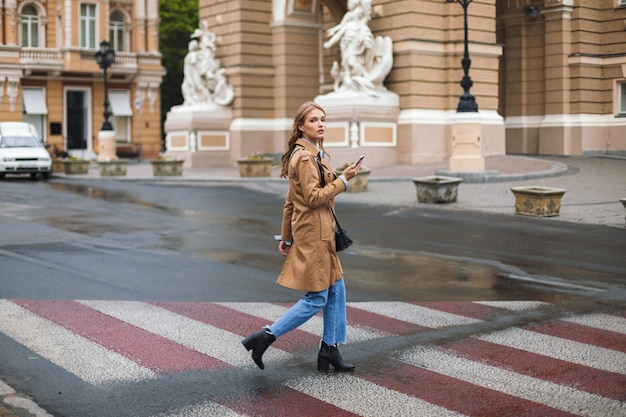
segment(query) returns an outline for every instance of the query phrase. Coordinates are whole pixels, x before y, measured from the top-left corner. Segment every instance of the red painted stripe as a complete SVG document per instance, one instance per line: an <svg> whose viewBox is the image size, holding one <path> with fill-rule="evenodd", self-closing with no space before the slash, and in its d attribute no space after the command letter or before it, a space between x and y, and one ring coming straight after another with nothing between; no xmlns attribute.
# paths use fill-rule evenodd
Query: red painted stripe
<svg viewBox="0 0 626 417"><path fill-rule="evenodd" d="M406 334L410 334L430 330L432 329L412 323L396 319L375 313L370 312L357 308L347 307L347 320L350 325L357 325L364 326L379 330L388 333L401 335Z"/></svg>
<svg viewBox="0 0 626 417"><path fill-rule="evenodd" d="M20 300L14 302L28 310L68 330L121 355L143 366L156 372L176 372L193 370L220 369L231 367L230 365L157 335L141 329L90 308L77 302L68 300Z"/></svg>
<svg viewBox="0 0 626 417"><path fill-rule="evenodd" d="M287 387L272 385L254 391L246 392L237 398L219 399L215 399L215 401L237 412L253 417L264 417L268 416L277 417L318 417L322 416L343 417L356 417L357 415Z"/></svg>
<svg viewBox="0 0 626 417"><path fill-rule="evenodd" d="M608 372L577 364L485 341L477 340L464 340L450 344L445 347L452 350L454 354L473 361L485 363L493 366L510 370L514 372L593 393L605 397L623 401L626 400L626 376L616 373Z"/></svg>
<svg viewBox="0 0 626 417"><path fill-rule="evenodd" d="M393 390L422 399L428 402L469 416L488 417L517 416L548 416L555 417L573 415L568 413L545 405L479 386L431 371L390 359L383 364L377 363L375 369L361 371L360 376L369 381Z"/></svg>
<svg viewBox="0 0 626 417"><path fill-rule="evenodd" d="M495 314L499 312L504 312L507 310L486 305L470 302L456 301L458 302L415 302L410 304L417 305L435 310L446 312L448 313L480 320L486 320L490 318Z"/></svg>
<svg viewBox="0 0 626 417"><path fill-rule="evenodd" d="M238 311L218 304L202 302L153 302L154 305L181 315L244 337L251 333L259 330L271 323L265 319ZM294 352L312 348L317 348L319 344L321 336L316 336L298 329L296 329L278 338L272 346L288 352Z"/></svg>
<svg viewBox="0 0 626 417"><path fill-rule="evenodd" d="M536 324L525 326L524 329L539 333L562 338L574 341L601 347L622 352L626 352L626 335L619 333L595 328L579 324L562 321L555 322Z"/></svg>

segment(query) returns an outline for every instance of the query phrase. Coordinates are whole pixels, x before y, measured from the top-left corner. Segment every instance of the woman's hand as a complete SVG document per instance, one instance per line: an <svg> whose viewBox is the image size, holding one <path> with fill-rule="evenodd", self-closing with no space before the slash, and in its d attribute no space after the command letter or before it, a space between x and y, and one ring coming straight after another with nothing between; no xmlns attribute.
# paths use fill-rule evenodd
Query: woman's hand
<svg viewBox="0 0 626 417"><path fill-rule="evenodd" d="M281 254L282 255L286 257L288 255L291 246L289 245L284 241L280 241L278 249Z"/></svg>
<svg viewBox="0 0 626 417"><path fill-rule="evenodd" d="M356 176L358 172L359 172L361 167L362 161L359 161L358 163L348 166L342 173L342 174L348 181Z"/></svg>

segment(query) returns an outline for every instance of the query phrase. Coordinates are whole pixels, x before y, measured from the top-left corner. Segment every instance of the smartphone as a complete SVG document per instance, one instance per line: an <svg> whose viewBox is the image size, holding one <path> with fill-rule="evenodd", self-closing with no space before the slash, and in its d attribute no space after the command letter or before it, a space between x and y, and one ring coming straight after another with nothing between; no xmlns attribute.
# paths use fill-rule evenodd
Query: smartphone
<svg viewBox="0 0 626 417"><path fill-rule="evenodd" d="M356 164L360 163L365 157L365 155L361 155L357 160L355 163Z"/></svg>

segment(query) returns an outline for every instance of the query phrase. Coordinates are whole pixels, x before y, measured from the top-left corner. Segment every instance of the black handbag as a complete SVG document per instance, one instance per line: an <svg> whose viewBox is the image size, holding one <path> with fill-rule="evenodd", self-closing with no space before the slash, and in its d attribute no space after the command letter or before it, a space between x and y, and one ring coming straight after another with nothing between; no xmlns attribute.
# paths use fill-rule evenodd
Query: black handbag
<svg viewBox="0 0 626 417"><path fill-rule="evenodd" d="M353 244L353 240L349 236L346 230L341 227L334 212L329 203L329 208L332 214L335 221L335 241L336 251L339 252L345 250ZM325 187L323 168L317 157L315 159L318 165L320 173L320 184Z"/></svg>
<svg viewBox="0 0 626 417"><path fill-rule="evenodd" d="M331 212L335 220L336 227L335 230L335 238L336 250L337 252L342 251L350 247L353 243L352 239L348 236L347 231L341 227L335 215L333 210L331 208Z"/></svg>

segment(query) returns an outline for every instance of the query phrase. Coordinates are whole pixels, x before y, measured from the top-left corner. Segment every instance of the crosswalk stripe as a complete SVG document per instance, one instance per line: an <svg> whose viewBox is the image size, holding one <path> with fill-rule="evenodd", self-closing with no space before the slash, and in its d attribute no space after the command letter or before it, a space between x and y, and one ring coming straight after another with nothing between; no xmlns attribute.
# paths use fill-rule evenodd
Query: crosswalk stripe
<svg viewBox="0 0 626 417"><path fill-rule="evenodd" d="M498 308L514 311L524 311L538 308L549 305L548 303L537 301L476 301L476 303Z"/></svg>
<svg viewBox="0 0 626 417"><path fill-rule="evenodd" d="M626 411L626 406L623 402L617 401L547 381L519 374L508 370L461 358L434 347L419 346L402 354L401 361L458 379L542 404L577 415L587 416L622 417Z"/></svg>
<svg viewBox="0 0 626 417"><path fill-rule="evenodd" d="M240 346L241 340L239 335L226 331L171 312L157 306L135 301L80 301L84 304L94 309L145 330L154 333L204 354L209 355L233 366L243 366L250 365L250 360L246 355L242 355L240 349L224 349L223 346ZM267 361L288 359L291 354L274 348L267 351Z"/></svg>
<svg viewBox="0 0 626 417"><path fill-rule="evenodd" d="M446 345L446 349L451 351L456 355L471 360L510 370L522 374L564 385L576 384L576 388L582 390L600 395L609 398L620 400L624 398L624 388L626 384L626 376L617 373L602 371L597 369L514 348L476 339L471 339L451 343Z"/></svg>
<svg viewBox="0 0 626 417"><path fill-rule="evenodd" d="M270 321L254 315L231 309L232 308L215 303L173 302L154 302L155 305L173 312L215 327L238 334L242 339L253 332L260 330L261 328L270 323ZM318 344L320 339L320 335L314 335L298 329L295 329L279 338L271 347L291 352L295 352L307 349Z"/></svg>
<svg viewBox="0 0 626 417"><path fill-rule="evenodd" d="M349 306L358 309L362 309L366 311L409 322L421 326L431 328L441 328L471 324L481 322L479 320L429 308L400 302L360 302L358 303L348 303Z"/></svg>
<svg viewBox="0 0 626 417"><path fill-rule="evenodd" d="M134 381L149 379L157 376L154 372L114 352L69 331L7 300L0 300L0 331L12 338L53 363L67 370L86 382L96 385L100 385L113 382Z"/></svg>
<svg viewBox="0 0 626 417"><path fill-rule="evenodd" d="M479 337L479 339L498 344L544 355L554 358L611 372L626 374L626 354L616 351L583 343L572 341L519 328L512 328Z"/></svg>
<svg viewBox="0 0 626 417"><path fill-rule="evenodd" d="M261 417L267 416L278 417L317 417L321 416L344 417L360 417L347 408L317 398L302 390L293 388L286 384L281 385L270 390L261 389L252 391L245 391L234 397L220 398L214 399L226 407L250 416Z"/></svg>
<svg viewBox="0 0 626 417"><path fill-rule="evenodd" d="M294 389L321 400L364 417L374 417L386 415L397 417L410 417L421 416L438 417L459 416L463 415L412 396L395 391L349 374L329 375L319 374L303 378L287 381L286 385Z"/></svg>
<svg viewBox="0 0 626 417"><path fill-rule="evenodd" d="M43 300L31 301L14 301L28 310L110 350L115 351L151 370L158 372L171 372L195 370L220 369L230 366L224 363L152 333L143 330L111 317L74 301L62 300Z"/></svg>
<svg viewBox="0 0 626 417"><path fill-rule="evenodd" d="M571 322L558 320L553 322L532 324L523 328L531 331L574 341L626 353L626 335L620 333L603 330Z"/></svg>
<svg viewBox="0 0 626 417"><path fill-rule="evenodd" d="M238 413L235 411L218 403L206 401L201 403L181 408L177 410L166 412L168 413L161 413L151 417L246 417L246 415Z"/></svg>
<svg viewBox="0 0 626 417"><path fill-rule="evenodd" d="M467 381L449 376L426 367L415 366L398 360L390 358L381 362L375 372L364 372L361 377L375 384L409 395L416 397L433 404L470 416L481 417L522 416L548 416L553 417L570 416L571 414L547 406L486 387L476 385L471 381Z"/></svg>
<svg viewBox="0 0 626 417"><path fill-rule="evenodd" d="M600 314L590 314L586 315L582 315L570 317L563 319L565 321L602 330L626 334L626 318L614 315Z"/></svg>
<svg viewBox="0 0 626 417"><path fill-rule="evenodd" d="M254 312L254 314L271 322L276 320L288 309L286 307L274 304L262 303L239 303L233 302L231 303L219 303L219 304L244 313ZM367 328L356 327L349 324L347 331L351 342L360 342L375 339L389 334L378 330ZM319 338L322 334L323 326L323 319L319 316L315 316L298 328L301 330L315 335Z"/></svg>

